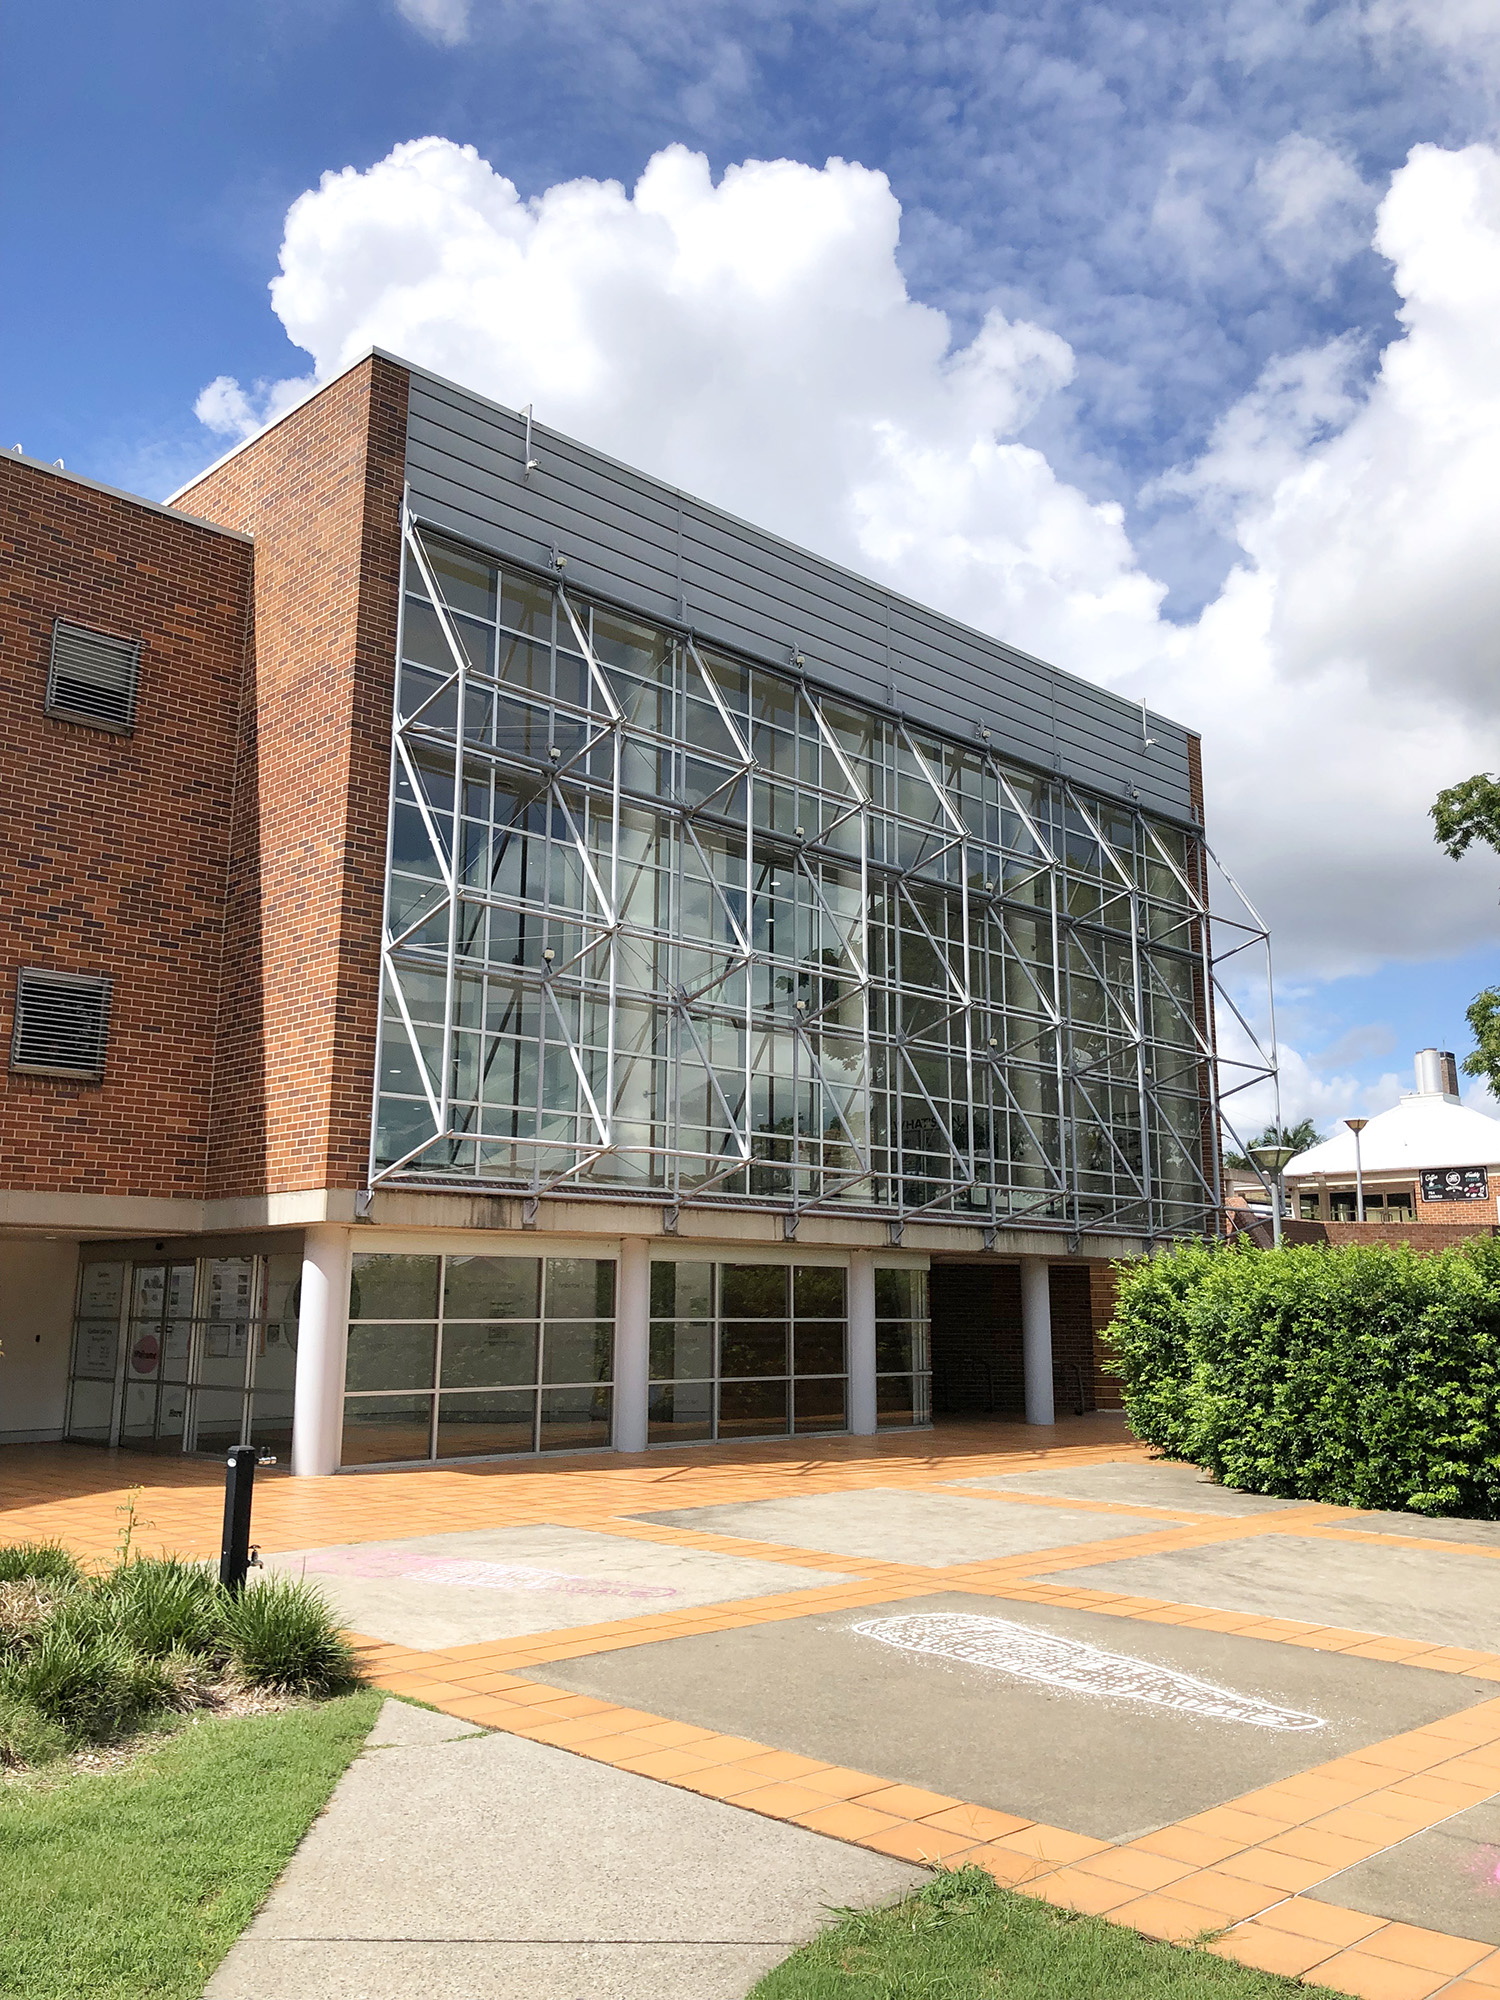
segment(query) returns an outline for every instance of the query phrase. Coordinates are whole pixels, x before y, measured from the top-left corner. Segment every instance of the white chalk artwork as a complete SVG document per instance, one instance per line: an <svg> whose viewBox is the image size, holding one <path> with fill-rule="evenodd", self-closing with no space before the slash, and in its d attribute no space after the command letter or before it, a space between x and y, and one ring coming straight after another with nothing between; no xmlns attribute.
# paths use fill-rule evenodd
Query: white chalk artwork
<svg viewBox="0 0 1500 2000"><path fill-rule="evenodd" d="M1325 1727L1322 1717L1287 1709L1151 1662L1101 1650L1086 1643L1001 1618L958 1613L936 1612L875 1620L853 1627L855 1633L907 1652L923 1654L1084 1695L1142 1703L1278 1731L1306 1731Z"/></svg>

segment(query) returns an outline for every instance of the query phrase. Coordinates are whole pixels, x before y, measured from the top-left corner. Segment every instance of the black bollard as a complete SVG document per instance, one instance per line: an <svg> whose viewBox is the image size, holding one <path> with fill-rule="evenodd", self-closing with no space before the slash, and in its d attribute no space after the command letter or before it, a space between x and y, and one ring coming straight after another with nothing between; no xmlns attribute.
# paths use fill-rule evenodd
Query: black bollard
<svg viewBox="0 0 1500 2000"><path fill-rule="evenodd" d="M232 1592L237 1593L243 1588L251 1561L250 1536L254 1475L259 1454L256 1447L240 1445L230 1449L227 1460L224 1519L219 1581Z"/></svg>

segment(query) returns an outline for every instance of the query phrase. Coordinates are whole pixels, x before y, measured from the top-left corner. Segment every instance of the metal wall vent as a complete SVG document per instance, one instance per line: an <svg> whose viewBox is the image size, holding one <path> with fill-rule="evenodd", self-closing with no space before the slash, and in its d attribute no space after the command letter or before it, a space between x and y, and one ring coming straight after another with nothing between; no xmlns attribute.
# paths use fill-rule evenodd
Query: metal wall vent
<svg viewBox="0 0 1500 2000"><path fill-rule="evenodd" d="M47 715L121 733L129 732L134 727L141 642L89 629L58 619L54 621L45 707Z"/></svg>
<svg viewBox="0 0 1500 2000"><path fill-rule="evenodd" d="M11 1059L12 1068L84 1077L100 1077L104 1071L112 984L111 980L24 968L18 972Z"/></svg>

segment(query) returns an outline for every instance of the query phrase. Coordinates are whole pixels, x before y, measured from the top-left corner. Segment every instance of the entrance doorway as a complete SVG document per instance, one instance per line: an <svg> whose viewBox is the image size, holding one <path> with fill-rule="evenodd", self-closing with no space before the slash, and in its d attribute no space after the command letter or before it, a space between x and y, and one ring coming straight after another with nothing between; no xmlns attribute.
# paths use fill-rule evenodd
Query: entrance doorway
<svg viewBox="0 0 1500 2000"><path fill-rule="evenodd" d="M930 1271L931 1305L932 1404L934 1417L1024 1419L1025 1405L1020 1267L1018 1263L934 1261ZM1052 1333L1054 1406L1059 1416L1095 1410L1097 1386L1089 1264L1081 1259L1048 1267Z"/></svg>

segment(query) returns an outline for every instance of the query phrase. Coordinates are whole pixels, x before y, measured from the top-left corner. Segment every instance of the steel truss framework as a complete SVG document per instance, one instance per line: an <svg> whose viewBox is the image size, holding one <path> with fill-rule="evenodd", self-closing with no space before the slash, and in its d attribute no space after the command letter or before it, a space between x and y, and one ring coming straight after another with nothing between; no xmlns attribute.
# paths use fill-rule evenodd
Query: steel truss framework
<svg viewBox="0 0 1500 2000"><path fill-rule="evenodd" d="M1179 828L1008 762L988 741L963 745L817 691L799 671L751 664L586 600L557 574L544 580L489 563L408 520L392 769L377 1098L370 1182L453 1186L775 1208L790 1236L810 1209L879 1215L893 1230L918 1213L998 1228L1166 1235L1216 1229L1221 1207L1218 1135L1224 1100L1275 1075L1275 1051L1233 997L1246 953L1269 956L1266 930L1200 840ZM1215 1058L1214 1006L1231 1010L1242 1055Z"/></svg>

